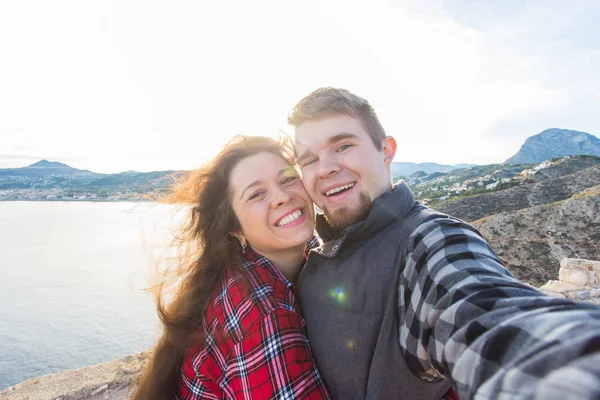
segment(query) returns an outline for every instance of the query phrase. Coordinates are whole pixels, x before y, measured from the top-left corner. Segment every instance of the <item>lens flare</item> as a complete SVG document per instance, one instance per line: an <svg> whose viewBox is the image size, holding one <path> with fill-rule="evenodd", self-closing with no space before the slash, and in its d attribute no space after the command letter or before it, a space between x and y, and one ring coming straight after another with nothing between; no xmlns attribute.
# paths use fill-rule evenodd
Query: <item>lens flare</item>
<svg viewBox="0 0 600 400"><path fill-rule="evenodd" d="M329 297L330 297L335 300L338 304L343 305L346 301L346 294L342 288L340 287L333 287L329 292Z"/></svg>

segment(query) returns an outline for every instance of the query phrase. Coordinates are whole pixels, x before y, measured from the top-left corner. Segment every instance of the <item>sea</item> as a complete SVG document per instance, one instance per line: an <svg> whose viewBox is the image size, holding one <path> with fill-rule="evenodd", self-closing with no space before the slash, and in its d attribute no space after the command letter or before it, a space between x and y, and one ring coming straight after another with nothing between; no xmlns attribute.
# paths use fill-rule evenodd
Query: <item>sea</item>
<svg viewBox="0 0 600 400"><path fill-rule="evenodd" d="M172 253L169 248L174 232L182 221L183 212L173 206L153 203L99 202L0 202L0 389L37 376L106 362L151 348L160 333L160 324L156 315L154 299L148 288L157 266L164 266Z"/></svg>

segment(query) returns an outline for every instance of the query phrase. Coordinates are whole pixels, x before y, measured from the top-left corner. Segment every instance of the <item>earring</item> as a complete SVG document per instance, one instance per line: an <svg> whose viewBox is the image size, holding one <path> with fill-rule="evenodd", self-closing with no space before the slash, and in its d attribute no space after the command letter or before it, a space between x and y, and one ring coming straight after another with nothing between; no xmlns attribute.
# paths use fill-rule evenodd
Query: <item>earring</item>
<svg viewBox="0 0 600 400"><path fill-rule="evenodd" d="M246 240L245 238L239 238L242 249L242 253L245 254L246 252L247 245Z"/></svg>

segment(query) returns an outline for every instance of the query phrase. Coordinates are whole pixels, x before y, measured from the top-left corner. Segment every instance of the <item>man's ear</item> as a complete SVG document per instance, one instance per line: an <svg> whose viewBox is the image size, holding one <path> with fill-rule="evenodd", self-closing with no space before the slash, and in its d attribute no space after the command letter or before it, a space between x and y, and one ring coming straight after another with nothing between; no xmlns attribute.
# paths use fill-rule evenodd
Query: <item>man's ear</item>
<svg viewBox="0 0 600 400"><path fill-rule="evenodd" d="M382 141L382 150L384 154L384 161L386 168L390 167L396 153L397 145L395 139L391 136L386 136Z"/></svg>

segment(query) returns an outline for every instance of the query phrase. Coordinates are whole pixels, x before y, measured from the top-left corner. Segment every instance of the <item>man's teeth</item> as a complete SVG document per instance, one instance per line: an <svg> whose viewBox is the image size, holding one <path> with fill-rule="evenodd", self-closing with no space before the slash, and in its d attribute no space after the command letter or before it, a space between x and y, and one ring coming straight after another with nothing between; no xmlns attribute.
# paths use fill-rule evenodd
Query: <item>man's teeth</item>
<svg viewBox="0 0 600 400"><path fill-rule="evenodd" d="M331 195L350 188L354 186L354 183L350 183L352 184L349 184L337 187L326 192L326 196L331 196Z"/></svg>
<svg viewBox="0 0 600 400"><path fill-rule="evenodd" d="M293 222L300 218L303 214L301 210L297 210L292 213L281 219L277 224L279 226L284 226Z"/></svg>

